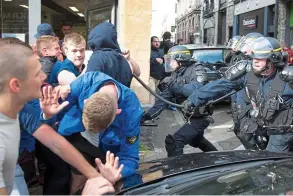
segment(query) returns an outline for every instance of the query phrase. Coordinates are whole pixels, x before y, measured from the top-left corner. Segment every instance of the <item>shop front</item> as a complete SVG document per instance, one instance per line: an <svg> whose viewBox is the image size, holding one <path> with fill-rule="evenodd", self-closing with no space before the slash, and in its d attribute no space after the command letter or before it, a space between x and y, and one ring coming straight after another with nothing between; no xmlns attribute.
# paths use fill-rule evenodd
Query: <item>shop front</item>
<svg viewBox="0 0 293 196"><path fill-rule="evenodd" d="M40 23L50 23L54 31L59 38L63 39L64 35L62 33L62 24L67 23L72 25L72 32L76 32L81 34L85 37L87 37L89 31L101 22L107 21L117 25L117 12L118 0L98 0L94 1L90 0L71 0L70 2L65 0L0 0L1 10L0 10L2 18L0 23L1 33L1 37L16 37L28 43L34 43L35 40L34 35L36 33L37 27Z"/></svg>
<svg viewBox="0 0 293 196"><path fill-rule="evenodd" d="M239 15L239 23L240 21L239 28L239 34L242 35L246 35L249 33L253 32L257 32L263 34L264 34L264 8L261 9Z"/></svg>
<svg viewBox="0 0 293 196"><path fill-rule="evenodd" d="M34 44L36 40L34 36L37 32L37 26L42 23L50 23L56 35L63 40L62 25L66 23L72 24L72 32L76 32L81 34L87 39L89 32L97 25L102 22L107 21L115 25L117 29L119 43L122 48L127 47L131 52L131 56L135 58L140 66L142 75L140 77L144 82L148 84L149 76L149 62L150 48L149 39L151 35L152 3L150 0L62 0L0 0L0 13L2 17L0 23L0 37L16 37L30 44ZM132 87L136 92L142 103L148 103L149 94L140 84L133 82Z"/></svg>
<svg viewBox="0 0 293 196"><path fill-rule="evenodd" d="M235 4L234 16L233 33L235 35L246 35L252 32L257 32L262 34L265 36L275 37L275 0L257 1L259 0L251 0L249 1L241 1Z"/></svg>

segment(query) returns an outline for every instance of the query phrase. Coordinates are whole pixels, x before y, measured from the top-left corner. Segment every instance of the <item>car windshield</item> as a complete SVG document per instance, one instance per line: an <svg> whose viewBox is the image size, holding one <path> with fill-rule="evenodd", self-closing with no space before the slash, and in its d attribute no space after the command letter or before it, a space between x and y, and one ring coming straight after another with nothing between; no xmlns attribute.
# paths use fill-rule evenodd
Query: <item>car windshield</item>
<svg viewBox="0 0 293 196"><path fill-rule="evenodd" d="M216 49L214 50L194 50L193 53L193 58L202 62L212 63L213 64L217 62L224 62L224 60L223 56L224 50L220 49Z"/></svg>

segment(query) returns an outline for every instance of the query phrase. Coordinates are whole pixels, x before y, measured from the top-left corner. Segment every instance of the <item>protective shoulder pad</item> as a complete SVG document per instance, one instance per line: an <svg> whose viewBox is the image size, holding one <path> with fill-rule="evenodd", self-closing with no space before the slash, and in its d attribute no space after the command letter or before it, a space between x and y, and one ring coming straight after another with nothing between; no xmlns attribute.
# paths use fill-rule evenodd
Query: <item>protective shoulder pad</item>
<svg viewBox="0 0 293 196"><path fill-rule="evenodd" d="M224 74L224 76L226 79L233 80L243 75L244 75L251 70L252 65L251 61L245 60L241 60L243 61L238 61L235 65L231 66Z"/></svg>

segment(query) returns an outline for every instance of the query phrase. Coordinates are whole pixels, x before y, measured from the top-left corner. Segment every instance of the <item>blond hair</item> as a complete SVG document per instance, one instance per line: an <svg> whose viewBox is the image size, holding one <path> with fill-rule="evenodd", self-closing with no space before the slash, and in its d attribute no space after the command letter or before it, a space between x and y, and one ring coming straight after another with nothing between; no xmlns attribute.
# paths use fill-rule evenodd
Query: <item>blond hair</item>
<svg viewBox="0 0 293 196"><path fill-rule="evenodd" d="M50 48L52 47L52 43L54 42L58 42L58 38L53 36L47 35L45 36L41 36L41 37L37 39L35 49L39 57L42 57L43 56L42 51L43 48Z"/></svg>
<svg viewBox="0 0 293 196"><path fill-rule="evenodd" d="M98 92L94 94L85 102L82 118L84 126L89 132L99 132L108 128L115 118L116 114L117 108L115 105L114 101L109 95L105 93Z"/></svg>
<svg viewBox="0 0 293 196"><path fill-rule="evenodd" d="M86 42L84 38L81 34L75 33L71 33L67 35L64 38L64 45L66 45L70 43L71 44L75 45L76 46L80 46L78 45L84 44L85 46Z"/></svg>

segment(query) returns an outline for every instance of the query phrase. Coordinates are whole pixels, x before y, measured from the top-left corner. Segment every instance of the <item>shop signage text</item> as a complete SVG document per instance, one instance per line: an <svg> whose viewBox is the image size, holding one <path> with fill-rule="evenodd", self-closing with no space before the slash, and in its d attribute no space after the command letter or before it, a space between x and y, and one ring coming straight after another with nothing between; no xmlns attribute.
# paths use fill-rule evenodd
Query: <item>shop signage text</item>
<svg viewBox="0 0 293 196"><path fill-rule="evenodd" d="M252 16L254 17L248 17L243 19L243 25L245 29L250 29L257 28L257 16Z"/></svg>

